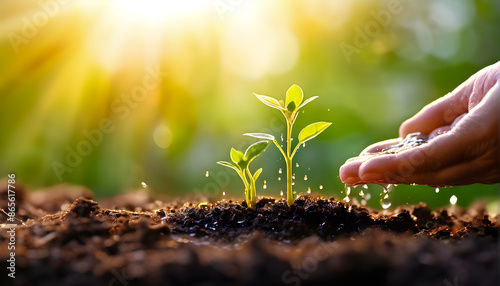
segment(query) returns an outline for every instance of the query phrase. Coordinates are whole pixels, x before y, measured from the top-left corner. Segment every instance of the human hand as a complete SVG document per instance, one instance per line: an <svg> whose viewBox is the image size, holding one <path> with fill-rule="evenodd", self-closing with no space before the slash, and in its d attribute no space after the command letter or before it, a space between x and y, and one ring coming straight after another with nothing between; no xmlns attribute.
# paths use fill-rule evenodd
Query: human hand
<svg viewBox="0 0 500 286"><path fill-rule="evenodd" d="M359 157L349 159L340 169L340 178L344 183L352 185L375 183L396 184L422 184L434 186L442 186L463 185L475 183L491 184L500 182L499 123L500 91L500 61L479 71L450 93L426 106L414 116L403 123L399 129L400 138L376 143L363 150ZM393 154L385 154L380 152L385 148L398 143L409 134L415 132L420 132L430 137L428 143Z"/></svg>

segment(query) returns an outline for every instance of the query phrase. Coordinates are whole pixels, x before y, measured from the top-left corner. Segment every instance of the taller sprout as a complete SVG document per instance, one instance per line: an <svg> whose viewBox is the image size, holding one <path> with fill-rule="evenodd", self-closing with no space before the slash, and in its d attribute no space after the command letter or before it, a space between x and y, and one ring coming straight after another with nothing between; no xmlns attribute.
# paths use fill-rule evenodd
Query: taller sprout
<svg viewBox="0 0 500 286"><path fill-rule="evenodd" d="M313 123L303 128L298 135L298 141L299 141L292 151L291 141L292 135L292 128L298 116L300 109L310 102L319 97L317 96L310 97L304 101L303 91L299 86L294 84L287 91L284 106L275 98L268 96L256 94L255 95L261 102L268 106L279 110L284 115L287 125L286 148L286 153L281 147L273 135L264 133L246 133L245 135L261 139L269 140L273 141L276 146L280 151L285 159L287 172L287 199L288 205L294 204L294 197L292 187L292 180L293 168L292 161L294 156L300 145L312 139L318 135L331 125L331 122L319 122Z"/></svg>

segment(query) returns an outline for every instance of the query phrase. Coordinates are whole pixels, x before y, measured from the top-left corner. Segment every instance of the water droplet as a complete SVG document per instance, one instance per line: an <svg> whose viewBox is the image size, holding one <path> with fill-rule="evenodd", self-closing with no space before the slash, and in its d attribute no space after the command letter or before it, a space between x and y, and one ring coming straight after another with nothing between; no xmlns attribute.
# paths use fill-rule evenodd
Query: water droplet
<svg viewBox="0 0 500 286"><path fill-rule="evenodd" d="M326 110L329 111L330 111L330 109Z"/></svg>
<svg viewBox="0 0 500 286"><path fill-rule="evenodd" d="M344 199L345 202L349 203L350 201L349 195L348 197L347 195Z"/></svg>
<svg viewBox="0 0 500 286"><path fill-rule="evenodd" d="M281 174L282 172L282 168L279 168L278 173Z"/></svg>
<svg viewBox="0 0 500 286"><path fill-rule="evenodd" d="M303 149L306 145L306 143L303 143L302 145Z"/></svg>
<svg viewBox="0 0 500 286"><path fill-rule="evenodd" d="M435 191L437 193L439 193L440 189L438 188L436 188Z"/></svg>
<svg viewBox="0 0 500 286"><path fill-rule="evenodd" d="M452 195L450 199L450 203L453 205L455 205L457 202L458 198L454 195Z"/></svg>
<svg viewBox="0 0 500 286"><path fill-rule="evenodd" d="M223 192L223 196L227 195L225 194L227 193Z"/></svg>
<svg viewBox="0 0 500 286"><path fill-rule="evenodd" d="M364 189L368 189L368 187L366 183L363 187Z"/></svg>
<svg viewBox="0 0 500 286"><path fill-rule="evenodd" d="M292 174L292 179L295 179L295 174Z"/></svg>
<svg viewBox="0 0 500 286"><path fill-rule="evenodd" d="M308 181L308 178L306 174L304 177L305 182L307 179Z"/></svg>
<svg viewBox="0 0 500 286"><path fill-rule="evenodd" d="M209 171L206 171L205 176L205 177L209 177Z"/></svg>
<svg viewBox="0 0 500 286"><path fill-rule="evenodd" d="M299 167L299 163L296 163L296 167Z"/></svg>
<svg viewBox="0 0 500 286"><path fill-rule="evenodd" d="M351 187L346 187L346 195L350 195L351 189Z"/></svg>
<svg viewBox="0 0 500 286"><path fill-rule="evenodd" d="M141 184L143 188L147 188L148 187L146 183L145 182L141 182Z"/></svg>
<svg viewBox="0 0 500 286"><path fill-rule="evenodd" d="M278 177L278 180L281 180L281 177Z"/></svg>
<svg viewBox="0 0 500 286"><path fill-rule="evenodd" d="M295 184L295 182L292 182L292 186L296 185Z"/></svg>
<svg viewBox="0 0 500 286"><path fill-rule="evenodd" d="M310 167L308 167L308 170L310 170Z"/></svg>
<svg viewBox="0 0 500 286"><path fill-rule="evenodd" d="M321 191L323 189L323 185L320 185L319 188Z"/></svg>
<svg viewBox="0 0 500 286"><path fill-rule="evenodd" d="M280 195L283 196L284 194L282 190L281 189Z"/></svg>
<svg viewBox="0 0 500 286"><path fill-rule="evenodd" d="M311 192L311 188L309 186L307 192L309 195Z"/></svg>
<svg viewBox="0 0 500 286"><path fill-rule="evenodd" d="M392 204L389 199L384 199L380 200L381 205L383 209L388 209L391 205Z"/></svg>
<svg viewBox="0 0 500 286"><path fill-rule="evenodd" d="M267 189L267 184L265 179L264 181L263 184L264 182L263 189Z"/></svg>
<svg viewBox="0 0 500 286"><path fill-rule="evenodd" d="M364 198L365 195L362 189L359 193L360 196Z"/></svg>
<svg viewBox="0 0 500 286"><path fill-rule="evenodd" d="M290 138L290 142L294 141L293 140L293 138Z"/></svg>
<svg viewBox="0 0 500 286"><path fill-rule="evenodd" d="M283 134L282 132L281 137L281 141L284 141Z"/></svg>
<svg viewBox="0 0 500 286"><path fill-rule="evenodd" d="M382 198L384 199L388 199L389 198L389 194L384 194L386 195Z"/></svg>

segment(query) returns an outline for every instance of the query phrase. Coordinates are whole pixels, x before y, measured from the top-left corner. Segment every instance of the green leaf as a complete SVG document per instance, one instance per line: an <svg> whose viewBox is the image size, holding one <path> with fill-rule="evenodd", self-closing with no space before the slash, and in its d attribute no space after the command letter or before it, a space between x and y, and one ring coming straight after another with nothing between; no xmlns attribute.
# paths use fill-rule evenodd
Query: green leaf
<svg viewBox="0 0 500 286"><path fill-rule="evenodd" d="M303 92L301 88L298 85L294 84L288 89L286 93L285 104L289 111L292 111L302 103L303 99ZM295 103L293 104L295 105L290 105L291 102ZM293 106L293 109L289 109L292 108Z"/></svg>
<svg viewBox="0 0 500 286"><path fill-rule="evenodd" d="M303 128L300 132L298 137L299 141L299 144L305 143L307 141L311 139L312 139L318 135L331 125L331 123L329 122L317 122L309 125Z"/></svg>
<svg viewBox="0 0 500 286"><path fill-rule="evenodd" d="M244 156L243 152L237 150L233 148L231 148L230 155L231 159L235 164L239 165L241 161L242 161Z"/></svg>
<svg viewBox="0 0 500 286"><path fill-rule="evenodd" d="M217 164L219 164L223 166L228 167L233 169L239 173L240 171L239 167L235 165L234 165L231 163L224 161L218 161Z"/></svg>
<svg viewBox="0 0 500 286"><path fill-rule="evenodd" d="M262 103L266 104L266 105L279 110L283 110L283 108L280 104L279 101L272 97L263 95L255 94L254 92L254 94Z"/></svg>
<svg viewBox="0 0 500 286"><path fill-rule="evenodd" d="M300 109L310 102L316 99L317 97L318 99L318 96L314 96L312 97L311 97L305 100L297 109L298 110Z"/></svg>
<svg viewBox="0 0 500 286"><path fill-rule="evenodd" d="M253 178L254 182L255 182L261 173L263 169L261 168L257 170L253 176Z"/></svg>
<svg viewBox="0 0 500 286"><path fill-rule="evenodd" d="M258 139L262 139L274 141L275 139L275 137L273 135L265 133L245 133L244 136L248 136L253 137Z"/></svg>
<svg viewBox="0 0 500 286"><path fill-rule="evenodd" d="M255 158L263 152L268 146L270 142L268 141L261 141L257 142L248 147L244 155L244 161L248 162L247 165Z"/></svg>

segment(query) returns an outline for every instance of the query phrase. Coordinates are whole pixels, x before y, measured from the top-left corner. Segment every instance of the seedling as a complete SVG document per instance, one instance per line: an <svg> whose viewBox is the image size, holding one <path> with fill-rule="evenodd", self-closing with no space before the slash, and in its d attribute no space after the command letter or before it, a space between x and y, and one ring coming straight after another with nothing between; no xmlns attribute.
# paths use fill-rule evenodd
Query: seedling
<svg viewBox="0 0 500 286"><path fill-rule="evenodd" d="M245 188L245 197L248 207L255 210L256 200L256 190L255 183L258 177L262 173L262 168L258 169L253 175L249 169L250 163L266 149L270 143L269 141L260 141L250 145L244 153L233 148L231 148L230 157L233 163L222 161L217 162L218 164L234 169L238 174L242 180L244 184Z"/></svg>
<svg viewBox="0 0 500 286"><path fill-rule="evenodd" d="M319 97L317 96L310 97L303 102L303 91L299 86L294 84L287 90L284 104L273 97L262 95L254 94L261 102L270 107L280 110L285 118L287 127L286 148L286 153L281 147L273 135L264 133L246 133L245 135L261 139L269 140L273 141L276 146L280 151L285 159L287 172L287 199L288 205L294 204L294 197L292 189L292 167L293 169L292 161L294 156L301 145L305 146L304 143L312 139L318 135L332 124L329 122L319 122L313 123L303 128L298 135L298 142L293 151L291 147L292 135L292 128L299 114L299 110L312 101Z"/></svg>

